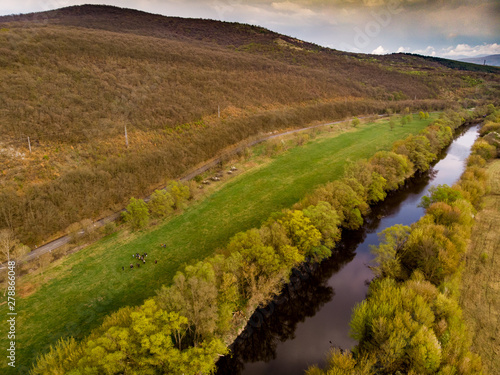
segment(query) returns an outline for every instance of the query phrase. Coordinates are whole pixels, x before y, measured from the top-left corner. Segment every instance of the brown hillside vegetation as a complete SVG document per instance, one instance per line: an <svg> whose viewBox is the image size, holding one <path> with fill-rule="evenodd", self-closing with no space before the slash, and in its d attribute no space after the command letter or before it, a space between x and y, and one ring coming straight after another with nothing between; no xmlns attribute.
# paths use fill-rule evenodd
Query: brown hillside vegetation
<svg viewBox="0 0 500 375"><path fill-rule="evenodd" d="M462 63L457 69L450 69L441 61L401 54L381 57L339 52L284 36L259 27L240 24L159 16L115 7L86 5L27 15L0 17L0 166L0 228L11 227L21 241L33 245L85 218L96 218L122 207L131 196L144 196L169 178L176 178L197 164L216 155L221 149L260 133L306 125L312 122L339 119L349 116L409 108L413 110L441 109L456 103L476 104L498 97L499 69L490 68L474 72L475 65ZM124 127L127 127L129 147L125 146ZM216 116L220 106L221 117Z"/></svg>
<svg viewBox="0 0 500 375"><path fill-rule="evenodd" d="M491 375L500 375L500 345L498 337L500 336L500 276L498 272L500 265L500 233L498 229L500 225L500 161L496 160L490 164L488 170L491 189L490 193L485 196L482 210L478 213L473 231L471 244L467 258L467 263L463 277L461 305L463 306L464 314L468 324L471 328L475 350L481 354L484 364Z"/></svg>

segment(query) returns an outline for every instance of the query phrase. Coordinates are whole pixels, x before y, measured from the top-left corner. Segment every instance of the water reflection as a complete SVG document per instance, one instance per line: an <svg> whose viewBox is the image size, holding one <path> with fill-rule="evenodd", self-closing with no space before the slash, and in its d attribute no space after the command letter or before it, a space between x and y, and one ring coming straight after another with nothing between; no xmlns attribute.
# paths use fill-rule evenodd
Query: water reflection
<svg viewBox="0 0 500 375"><path fill-rule="evenodd" d="M323 366L328 350L333 346L349 349L356 343L349 336L349 323L353 307L365 298L368 284L374 275L367 266L373 259L369 246L378 244L378 233L386 228L396 224L409 225L419 219L425 211L417 205L432 185L445 184L452 185L460 176L464 167L464 161L470 153L470 148L477 136L478 125L464 130L442 155L440 159L428 173L413 178L399 191L388 196L384 201L373 207L371 213L366 217L364 227L355 231L345 231L333 257L319 264L315 270L297 272L281 295L265 309L258 310L232 348L233 358L223 357L218 363L218 375L233 374L258 375L293 374L301 374L312 364Z"/></svg>
<svg viewBox="0 0 500 375"><path fill-rule="evenodd" d="M296 270L281 294L269 305L264 309L258 309L252 317L245 330L235 342L231 349L234 354L233 358L225 357L218 361L219 370L217 374L221 375L238 374L245 368L244 363L255 362L268 362L276 358L276 351L278 344L295 338L297 333L297 325L310 317L315 316L324 304L332 300L335 294L335 289L328 284L328 280L346 264L354 258L355 246L336 253L331 257L320 264ZM295 353L285 351L285 362L292 366ZM283 372L283 364L280 360L280 367ZM311 332L312 337L317 333Z"/></svg>

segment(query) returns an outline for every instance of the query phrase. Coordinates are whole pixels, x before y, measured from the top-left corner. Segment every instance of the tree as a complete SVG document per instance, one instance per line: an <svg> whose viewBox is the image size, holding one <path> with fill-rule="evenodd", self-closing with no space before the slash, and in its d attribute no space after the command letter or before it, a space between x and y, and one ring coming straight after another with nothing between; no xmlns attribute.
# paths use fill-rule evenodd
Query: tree
<svg viewBox="0 0 500 375"><path fill-rule="evenodd" d="M389 118L389 122L388 123L391 130L393 130L396 124L396 122L395 117L391 115Z"/></svg>
<svg viewBox="0 0 500 375"><path fill-rule="evenodd" d="M433 203L438 202L443 202L449 204L451 204L457 200L463 198L461 192L451 187L446 184L442 184L444 185L432 186L428 189L428 195L422 197L421 201L419 205L420 206L426 209L430 207Z"/></svg>
<svg viewBox="0 0 500 375"><path fill-rule="evenodd" d="M218 293L214 270L212 266L209 262L199 262L195 265L186 267L184 272L177 272L174 278L173 283L170 287L163 286L158 294L158 301L160 306L167 311L172 311L186 317L191 325L190 330L192 330L194 343L196 345L200 344L202 340L211 338L217 326L218 314L218 307L217 303Z"/></svg>
<svg viewBox="0 0 500 375"><path fill-rule="evenodd" d="M340 230L340 220L339 216L335 210L328 202L321 201L315 206L310 206L303 210L304 216L310 219L312 224L321 232L323 244L330 249L334 247L336 242L340 240L341 231Z"/></svg>
<svg viewBox="0 0 500 375"><path fill-rule="evenodd" d="M351 336L360 341L354 350L355 356L370 355L376 361L375 366L384 374L397 372L427 374L435 373L441 362L441 347L432 328L436 319L431 304L414 290L403 285L398 285L393 279L385 278L370 283L369 298L355 307L351 323Z"/></svg>
<svg viewBox="0 0 500 375"><path fill-rule="evenodd" d="M147 204L141 199L131 198L129 203L126 208L126 211L122 214L126 222L129 223L132 229L140 229L146 226L149 222L149 213Z"/></svg>
<svg viewBox="0 0 500 375"><path fill-rule="evenodd" d="M400 254L405 244L410 233L410 227L398 224L391 227L387 228L380 233L378 235L380 243L378 246L371 246L371 250L375 255L374 263L377 265L372 268L376 277L384 277L399 278L401 271Z"/></svg>
<svg viewBox="0 0 500 375"><path fill-rule="evenodd" d="M249 268L253 268L252 272L255 277L258 278L262 276L270 276L280 271L283 267L280 257L273 246L266 245L263 241L258 229L251 229L245 232L241 232L232 237L227 247L230 253L238 252L242 257L244 264L243 266L245 273Z"/></svg>
<svg viewBox="0 0 500 375"><path fill-rule="evenodd" d="M422 172L428 170L432 161L436 158L436 155L430 151L430 143L428 139L424 136L419 136L410 135L406 139L395 142L393 146L393 151L399 154L407 156L408 158L413 164L417 171L421 171Z"/></svg>
<svg viewBox="0 0 500 375"><path fill-rule="evenodd" d="M185 317L173 312L162 310L156 303L154 299L148 299L142 306L135 308L124 308L106 318L101 326L82 342L78 343L73 339L61 340L46 354L39 358L35 367L32 372L38 374L72 374L76 375L91 374L156 374L160 373L180 375L185 374L207 374L213 371L215 364L215 359L229 352L220 338L201 341L196 347L179 348L178 342L187 328L189 323Z"/></svg>
<svg viewBox="0 0 500 375"><path fill-rule="evenodd" d="M461 258L461 254L453 242L448 237L448 231L446 227L442 225L431 224L425 224L419 225L411 231L400 257L401 264L406 271L410 273L418 269L424 274L427 280L431 281L434 285L438 285L443 282L446 278L454 274L459 266Z"/></svg>
<svg viewBox="0 0 500 375"><path fill-rule="evenodd" d="M496 157L497 155L496 147L494 145L490 145L486 140L482 139L478 139L474 144L472 147L472 152L482 157L483 159L488 160Z"/></svg>
<svg viewBox="0 0 500 375"><path fill-rule="evenodd" d="M406 156L387 151L379 151L370 159L370 163L373 165L374 171L380 174L386 181L386 190L395 190L404 183L405 179L413 174L413 165Z"/></svg>
<svg viewBox="0 0 500 375"><path fill-rule="evenodd" d="M344 175L347 179L356 179L359 184L364 187L363 196L367 203L374 203L384 199L386 195L385 190L386 181L379 173L375 172L372 164L365 159L364 159L348 165L345 170Z"/></svg>
<svg viewBox="0 0 500 375"><path fill-rule="evenodd" d="M1 257L0 262L9 261L13 252L15 248L19 243L19 242L15 237L13 232L9 229L2 229L0 232L0 245Z"/></svg>
<svg viewBox="0 0 500 375"><path fill-rule="evenodd" d="M355 117L354 117L352 121L352 126L354 127L358 127L360 125L360 121L359 118Z"/></svg>
<svg viewBox="0 0 500 375"><path fill-rule="evenodd" d="M157 217L165 217L173 211L173 207L175 203L174 199L171 194L171 193L165 190L155 190L150 199L148 203L148 207L150 212L152 216Z"/></svg>
<svg viewBox="0 0 500 375"><path fill-rule="evenodd" d="M185 202L189 199L191 194L188 186L179 181L170 181L167 185L166 189L171 195L174 201L174 209L183 209L185 206Z"/></svg>
<svg viewBox="0 0 500 375"><path fill-rule="evenodd" d="M293 245L299 249L301 253L307 256L313 255L315 248L321 245L321 234L318 229L314 226L309 218L305 216L303 212L298 210L285 210L285 211L281 218L277 220L285 229L289 238L291 239Z"/></svg>

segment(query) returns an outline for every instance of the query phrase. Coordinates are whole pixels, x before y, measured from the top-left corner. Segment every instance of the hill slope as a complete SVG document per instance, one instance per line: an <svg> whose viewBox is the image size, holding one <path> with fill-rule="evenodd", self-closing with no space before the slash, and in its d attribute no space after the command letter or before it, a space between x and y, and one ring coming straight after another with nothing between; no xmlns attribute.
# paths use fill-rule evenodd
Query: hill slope
<svg viewBox="0 0 500 375"><path fill-rule="evenodd" d="M460 59L460 61L483 65L483 64L491 66L495 66L499 67L500 65L500 54L495 54L497 55L492 55L479 57L469 58Z"/></svg>
<svg viewBox="0 0 500 375"><path fill-rule="evenodd" d="M0 17L0 103L0 164L4 166L0 175L0 227L12 228L23 242L32 246L84 218L96 218L122 207L130 196L144 196L169 178L175 178L202 161L213 157L220 149L260 133L366 113L382 112L389 107L396 111L409 107L415 110L445 107L453 102L467 98L470 103L498 97L499 70L489 67L474 71L466 64L448 67L449 60L439 60L410 55L373 56L339 52L294 39L259 27L225 22L167 17L116 7L87 5L28 15ZM128 148L125 144L125 126L128 133Z"/></svg>

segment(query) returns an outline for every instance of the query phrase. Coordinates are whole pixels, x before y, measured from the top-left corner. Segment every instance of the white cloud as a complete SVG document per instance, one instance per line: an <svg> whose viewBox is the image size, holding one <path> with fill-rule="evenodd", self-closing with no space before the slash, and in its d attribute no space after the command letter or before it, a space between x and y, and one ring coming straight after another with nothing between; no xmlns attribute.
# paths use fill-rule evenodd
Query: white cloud
<svg viewBox="0 0 500 375"><path fill-rule="evenodd" d="M410 52L410 48L409 47L405 47L401 46L401 48L400 46L396 52L397 53L405 53Z"/></svg>
<svg viewBox="0 0 500 375"><path fill-rule="evenodd" d="M428 48L418 50L414 50L413 53L422 55L431 56L436 56L436 51L434 47L430 46L426 47Z"/></svg>
<svg viewBox="0 0 500 375"><path fill-rule="evenodd" d="M455 47L449 47L442 50L441 56L446 57L471 57L483 55L487 55L500 54L500 45L496 43L491 44L485 44L481 45L471 46L467 44L459 44Z"/></svg>
<svg viewBox="0 0 500 375"><path fill-rule="evenodd" d="M272 8L277 10L281 12L283 12L295 14L299 14L303 16L312 16L316 15L316 13L310 9L302 7L299 4L293 3L289 1L284 1L286 2L273 2L271 5Z"/></svg>
<svg viewBox="0 0 500 375"><path fill-rule="evenodd" d="M379 46L371 52L373 53L371 54L383 55L381 54L386 54L390 53L389 51L385 49L384 49L381 45Z"/></svg>

